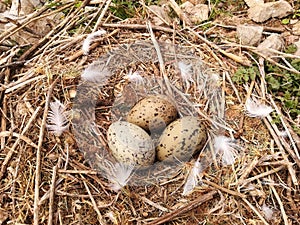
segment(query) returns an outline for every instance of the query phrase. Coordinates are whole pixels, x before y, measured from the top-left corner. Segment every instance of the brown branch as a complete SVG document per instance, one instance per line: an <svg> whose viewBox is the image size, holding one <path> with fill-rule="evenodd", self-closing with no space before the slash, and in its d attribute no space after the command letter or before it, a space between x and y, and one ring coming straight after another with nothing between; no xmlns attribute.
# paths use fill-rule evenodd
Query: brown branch
<svg viewBox="0 0 300 225"><path fill-rule="evenodd" d="M283 157L287 164L287 167L292 178L293 183L298 186L298 182L296 174L294 169L293 168L292 163L290 163L287 156L286 157L285 149L295 161L296 163L299 167L300 169L300 161L298 158L289 146L286 146L286 148L284 148L281 139L280 141L274 130L274 124L272 124L272 119L269 115L268 117L263 119L264 122L267 127L277 146L281 152Z"/></svg>
<svg viewBox="0 0 300 225"><path fill-rule="evenodd" d="M243 199L243 200L251 209L255 214L259 217L263 224L268 225L269 225L269 224L259 212L256 208L256 207L253 206L247 199Z"/></svg>
<svg viewBox="0 0 300 225"><path fill-rule="evenodd" d="M175 1L176 0L169 0L168 2L170 6L175 12L177 14L181 21L183 21L184 25L191 25L192 23L188 16L183 12L179 6Z"/></svg>
<svg viewBox="0 0 300 225"><path fill-rule="evenodd" d="M278 203L280 207L281 215L284 221L284 223L285 225L289 225L290 224L288 220L288 218L285 211L284 206L282 202L278 193L273 185L270 185L270 187L273 192Z"/></svg>
<svg viewBox="0 0 300 225"><path fill-rule="evenodd" d="M34 206L34 225L39 225L39 194L40 188L39 190L41 176L40 172L41 168L41 149L42 147L44 134L48 112L50 100L53 89L58 79L56 79L51 85L49 88L47 95L43 116L42 123L40 129L39 137L38 146L36 154L36 164L35 177Z"/></svg>
<svg viewBox="0 0 300 225"><path fill-rule="evenodd" d="M218 191L214 190L210 192L201 196L194 200L184 206L169 213L161 217L160 217L153 221L149 223L146 224L148 225L158 225L172 220L177 216L187 212L193 209L198 207L205 202L212 199L217 193L217 192Z"/></svg>
<svg viewBox="0 0 300 225"><path fill-rule="evenodd" d="M100 41L101 41L114 35L119 32L119 29L116 29L114 30L110 33L104 37L102 37L98 39L95 40L95 43L91 44L91 46L90 46L89 50L93 50L94 49L100 45ZM72 61L83 55L83 51L84 50L80 49L71 56L67 58L68 61Z"/></svg>
<svg viewBox="0 0 300 225"><path fill-rule="evenodd" d="M202 179L203 183L207 184L215 188L219 189L219 190L234 196L237 196L241 198L246 198L246 195L240 193L236 191L233 191L224 187L220 186L217 184L207 180Z"/></svg>
<svg viewBox="0 0 300 225"><path fill-rule="evenodd" d="M235 60L234 61L246 66L251 66L251 62L246 58L244 58L229 52L227 52L219 47L219 46L212 42L208 40L192 29L188 27L187 26L188 31L189 31L199 39L205 43L209 46L220 52L220 53L233 60Z"/></svg>
<svg viewBox="0 0 300 225"><path fill-rule="evenodd" d="M60 162L60 159L57 164L53 168L53 172L52 176L50 189L49 202L49 210L48 225L52 225L53 223L54 204L55 193L56 185L56 181L57 173Z"/></svg>
<svg viewBox="0 0 300 225"><path fill-rule="evenodd" d="M100 26L102 27L119 28L127 29L140 30L148 30L147 25L139 24L113 24L105 23ZM173 29L165 27L153 25L151 25L152 29L158 31L162 31L168 33L173 33L174 31Z"/></svg>
<svg viewBox="0 0 300 225"><path fill-rule="evenodd" d="M100 225L102 225L106 224L106 223L103 218L97 205L97 204L94 199L86 182L84 180L83 182L85 187L87 191L91 201L94 209L96 212L98 216L98 221Z"/></svg>
<svg viewBox="0 0 300 225"><path fill-rule="evenodd" d="M257 179L259 179L274 173L276 173L283 169L284 168L286 167L283 164L282 166L278 167L266 172L262 173L259 174L253 177L247 178L249 179L245 179L242 185L243 186L244 186L249 183Z"/></svg>

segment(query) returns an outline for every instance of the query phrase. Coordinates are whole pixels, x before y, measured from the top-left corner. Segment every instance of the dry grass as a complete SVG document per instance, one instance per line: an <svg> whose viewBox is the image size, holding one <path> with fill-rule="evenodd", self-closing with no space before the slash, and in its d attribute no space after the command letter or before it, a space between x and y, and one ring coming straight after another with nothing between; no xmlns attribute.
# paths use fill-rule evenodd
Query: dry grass
<svg viewBox="0 0 300 225"><path fill-rule="evenodd" d="M79 143L72 128L60 137L56 137L45 129L45 125L49 102L56 98L65 103L68 109L72 108L75 100L73 94L80 82L80 74L86 66L125 44L131 44L137 41L153 41L141 14L135 18L119 22L102 2L87 15L84 10L89 1L85 1L80 7L75 7L75 3L63 3L56 8L57 12L69 9L67 16L45 37L20 54L9 54L10 49L3 53L7 58L6 63L0 66L1 138L0 160L1 164L0 179L0 224L172 224L299 224L300 218L299 212L300 204L299 190L300 174L299 143L299 137L291 130L278 106L276 113L282 116L283 125L291 135L283 139L270 116L264 119L250 118L244 115L244 104L247 96L254 93L275 105L272 98L261 84L265 82L263 75L251 84L247 92L243 87L233 86L230 76L240 64L248 65L252 59L246 54L242 54L241 50L252 52L256 50L233 44L223 48L205 38L201 30L190 26L182 28L175 24L169 27L152 26L154 36L161 42L168 42L184 46L191 52L203 60L204 68L209 68L220 76L220 86L225 106L225 124L234 132L224 131L225 136L234 136L243 148L243 153L232 166L221 167L215 162L203 173L203 184L196 187L189 196L181 196L182 190L187 174L193 163L189 161L167 181L150 185L136 186L127 186L117 193L110 190L108 181L91 168L88 161L96 155L91 146L84 152L78 150L89 143ZM113 96L122 91L123 76L131 69L144 71L145 75L159 77L169 75L168 79L173 80L178 85L182 85L181 80L176 78L176 71L168 65L161 65L158 58L155 62L137 62L115 63L115 74L104 89L94 91L98 96L96 119L103 137L99 144L105 146L105 131L110 123L110 107L114 100ZM89 56L84 55L81 49L83 41L87 34L100 28L106 29L107 34L92 43ZM0 43L8 39L10 35L18 29L23 29L29 21L36 20L41 13L51 13L49 9L43 8L24 21L24 24L0 35ZM204 106L192 87L190 91L194 103ZM268 218L262 209L265 204L273 209L273 216ZM227 33L229 28L217 26L218 33ZM211 112L203 110L209 119ZM95 18L92 24L90 18ZM126 63L129 67L123 68Z"/></svg>

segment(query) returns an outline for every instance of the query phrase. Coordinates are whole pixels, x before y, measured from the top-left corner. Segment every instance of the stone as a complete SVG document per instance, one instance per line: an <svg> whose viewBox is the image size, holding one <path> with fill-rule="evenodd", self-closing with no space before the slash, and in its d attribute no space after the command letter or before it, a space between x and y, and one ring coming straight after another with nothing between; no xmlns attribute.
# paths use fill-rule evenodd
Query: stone
<svg viewBox="0 0 300 225"><path fill-rule="evenodd" d="M5 3L1 2L0 3L0 13L4 12L5 11L7 7Z"/></svg>
<svg viewBox="0 0 300 225"><path fill-rule="evenodd" d="M282 50L284 46L284 42L280 35L276 34L273 34L268 37L261 43L258 45L257 50L266 57L276 56L276 53L275 53L269 50L271 49L275 50L280 51Z"/></svg>
<svg viewBox="0 0 300 225"><path fill-rule="evenodd" d="M300 21L299 21L293 25L292 28L292 33L295 35L300 35Z"/></svg>
<svg viewBox="0 0 300 225"><path fill-rule="evenodd" d="M181 2L185 3L183 2L189 2L193 4L194 5L203 4L207 1L205 0L184 0Z"/></svg>
<svg viewBox="0 0 300 225"><path fill-rule="evenodd" d="M23 29L20 30L10 36L10 39L15 41L16 42L20 45L24 45L33 44L37 42L43 37L47 35L52 29L54 27L59 23L60 23L62 18L64 18L64 14L60 11L59 13L51 15L47 17L41 18L28 24L26 27L31 31L29 32ZM7 30L11 28L11 27L16 25L11 23L7 23L4 25L4 29Z"/></svg>
<svg viewBox="0 0 300 225"><path fill-rule="evenodd" d="M278 18L282 18L287 16L293 13L293 9L291 5L287 2L282 0L278 0L280 1L264 3L264 4L259 3L251 6L248 10L248 14L249 18L256 22L263 22L271 18L277 17Z"/></svg>
<svg viewBox="0 0 300 225"><path fill-rule="evenodd" d="M294 54L294 55L299 56L300 56L300 40L294 43L296 45L297 49L297 50Z"/></svg>
<svg viewBox="0 0 300 225"><path fill-rule="evenodd" d="M163 6L151 5L150 4L149 8L151 12L154 16L152 18L154 24L160 26L167 23L168 24L172 23L171 22L171 19L168 14L169 12L166 7Z"/></svg>
<svg viewBox="0 0 300 225"><path fill-rule="evenodd" d="M209 8L208 5L204 4L200 4L194 5L192 3L187 1L188 2L183 3L180 7L183 11L188 17L191 21L192 23L197 24L201 23L203 21L208 19L209 12Z"/></svg>
<svg viewBox="0 0 300 225"><path fill-rule="evenodd" d="M10 10L10 14L16 16L22 16L27 15L33 12L37 6L38 6L44 3L43 2L39 0L12 0L12 2Z"/></svg>
<svg viewBox="0 0 300 225"><path fill-rule="evenodd" d="M264 4L264 0L244 0L245 2L248 6L249 8L250 6L250 8L260 4Z"/></svg>
<svg viewBox="0 0 300 225"><path fill-rule="evenodd" d="M262 36L263 28L262 26L242 25L238 25L237 28L237 36L239 39L242 45L247 45L254 46L258 44L261 40Z"/></svg>

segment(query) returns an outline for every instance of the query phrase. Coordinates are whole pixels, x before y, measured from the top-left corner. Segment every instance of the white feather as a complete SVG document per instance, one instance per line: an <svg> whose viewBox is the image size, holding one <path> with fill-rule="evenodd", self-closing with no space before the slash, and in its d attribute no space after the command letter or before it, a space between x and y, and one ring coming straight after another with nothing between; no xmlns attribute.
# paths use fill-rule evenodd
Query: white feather
<svg viewBox="0 0 300 225"><path fill-rule="evenodd" d="M194 83L194 81L192 77L193 72L192 67L192 65L191 64L187 64L183 62L179 61L181 62L178 62L178 67L180 71L180 72L183 82L185 82L187 90L190 86L190 82Z"/></svg>
<svg viewBox="0 0 300 225"><path fill-rule="evenodd" d="M214 144L215 153L221 155L222 159L222 164L225 165L232 165L235 161L236 158L238 154L237 148L238 150L239 146L233 142L235 141L225 136L224 136L218 136L214 138Z"/></svg>
<svg viewBox="0 0 300 225"><path fill-rule="evenodd" d="M187 195L193 191L193 190L199 182L200 178L199 175L202 171L203 169L200 162L197 160L194 165L192 169L190 171L188 177L184 186L184 189L182 195Z"/></svg>
<svg viewBox="0 0 300 225"><path fill-rule="evenodd" d="M261 208L261 210L262 210L264 214L266 219L269 220L271 220L273 216L274 211L272 210L274 209L272 209L264 203Z"/></svg>
<svg viewBox="0 0 300 225"><path fill-rule="evenodd" d="M140 75L138 71L136 71L132 73L132 70L130 70L128 74L125 76L124 77L124 78L129 80L131 82L136 84L137 85L143 85L144 83L144 78Z"/></svg>
<svg viewBox="0 0 300 225"><path fill-rule="evenodd" d="M98 83L103 82L104 84L111 75L111 73L107 68L103 68L103 70L102 70L98 67L95 65L91 65L85 69L81 76L82 79L86 81L92 82L96 82Z"/></svg>
<svg viewBox="0 0 300 225"><path fill-rule="evenodd" d="M65 106L58 100L54 101L56 102L51 102L50 105L50 109L48 113L47 119L48 124L46 126L50 132L54 133L56 136L60 136L66 129L68 129L69 124L68 123L68 114L65 110Z"/></svg>
<svg viewBox="0 0 300 225"><path fill-rule="evenodd" d="M134 167L135 166L130 165L126 165L121 163L115 163L117 164L113 165L109 172L108 171L109 175L108 178L111 183L110 186L111 189L117 192L118 191L124 187L128 182L133 171Z"/></svg>
<svg viewBox="0 0 300 225"><path fill-rule="evenodd" d="M246 113L247 115L251 117L258 117L262 118L266 117L273 111L272 107L266 105L262 103L258 102L258 100L254 99L253 101L250 97L249 100L248 98L245 105Z"/></svg>
<svg viewBox="0 0 300 225"><path fill-rule="evenodd" d="M87 37L84 41L82 47L83 54L86 55L89 53L89 49L92 42L95 38L103 35L107 33L106 32L105 30L99 30L95 32L88 35Z"/></svg>
<svg viewBox="0 0 300 225"><path fill-rule="evenodd" d="M279 131L278 135L282 137L288 137L288 133L285 129L284 131Z"/></svg>

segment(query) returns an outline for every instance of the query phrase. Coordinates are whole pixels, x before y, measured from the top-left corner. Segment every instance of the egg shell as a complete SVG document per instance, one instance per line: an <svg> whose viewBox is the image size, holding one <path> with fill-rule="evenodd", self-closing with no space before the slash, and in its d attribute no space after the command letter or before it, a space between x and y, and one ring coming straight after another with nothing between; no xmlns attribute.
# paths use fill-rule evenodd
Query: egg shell
<svg viewBox="0 0 300 225"><path fill-rule="evenodd" d="M155 148L151 138L145 130L134 124L124 121L118 121L111 124L107 132L107 137L108 145L114 157L120 162L122 162L128 165L143 166L147 166L153 164L155 157Z"/></svg>
<svg viewBox="0 0 300 225"><path fill-rule="evenodd" d="M162 161L168 159L174 159L174 157L180 160L189 160L196 151L201 150L205 143L207 139L206 129L205 127L199 118L191 116L187 116L179 119L171 123L167 127L163 132L160 138L156 148L157 160Z"/></svg>
<svg viewBox="0 0 300 225"><path fill-rule="evenodd" d="M166 126L177 118L177 109L166 96L160 95L155 96L149 96L139 101L129 112L127 117L127 121L137 125L148 131L151 130L159 130L165 128Z"/></svg>

